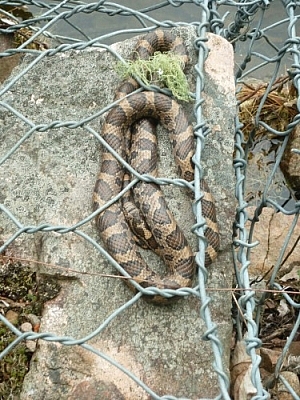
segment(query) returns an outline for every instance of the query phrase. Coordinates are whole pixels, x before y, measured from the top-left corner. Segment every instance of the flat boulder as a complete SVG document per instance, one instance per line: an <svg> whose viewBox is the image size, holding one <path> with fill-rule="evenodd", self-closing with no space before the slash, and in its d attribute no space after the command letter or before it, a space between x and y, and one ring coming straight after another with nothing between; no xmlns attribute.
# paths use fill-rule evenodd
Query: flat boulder
<svg viewBox="0 0 300 400"><path fill-rule="evenodd" d="M168 306L156 306L134 296L96 245L101 242L93 218L88 218L92 212L92 194L101 161L101 147L95 133L100 134L105 115L99 112L112 102L115 91L121 80L115 71L116 59L112 53L98 48L91 48L81 51L67 51L43 58L34 64L35 56L27 55L10 78L20 77L7 89L2 100L9 106L0 108L1 158L6 158L0 171L1 201L5 208L1 215L2 239L6 242L13 238L6 250L8 255L35 260L33 266L39 274L48 274L56 277L62 287L59 295L45 305L39 332L46 334L39 341L23 386L21 400L108 399L147 399L167 395L183 398L215 398L220 392L218 375L214 369L214 355L210 341L201 340L208 328L200 316L201 303L198 296L188 296ZM232 158L234 142L235 92L233 74L233 53L231 45L221 37L210 35L207 44L209 52L204 69L203 115L212 132L206 137L201 165L216 201L221 237L221 250L217 261L208 268L207 290L210 297L209 309L223 353L218 360L228 374L231 336L231 295L232 275L231 240L235 206ZM196 238L190 231L195 222L189 197L184 190L173 185L163 188L171 209L196 251ZM159 175L165 177L177 177L177 172L168 138L160 127L158 131L159 151ZM182 27L173 30L186 41L190 59L187 75L191 90L195 92L195 69L197 55L193 45L196 35L194 27ZM130 58L138 37L112 46L126 59ZM145 252L145 258L150 265L161 265L156 256ZM183 106L193 123L193 104L189 103ZM31 65L26 74L19 74Z"/></svg>

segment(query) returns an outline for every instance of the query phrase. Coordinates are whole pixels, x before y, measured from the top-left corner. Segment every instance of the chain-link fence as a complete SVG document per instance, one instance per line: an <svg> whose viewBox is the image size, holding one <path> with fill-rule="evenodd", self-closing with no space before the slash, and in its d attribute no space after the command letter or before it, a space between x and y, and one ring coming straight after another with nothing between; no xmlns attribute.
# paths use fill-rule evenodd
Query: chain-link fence
<svg viewBox="0 0 300 400"><path fill-rule="evenodd" d="M205 42L207 33L212 32L228 40L235 49L236 84L239 113L236 119L233 163L235 171L237 205L232 235L233 263L235 278L233 289L233 313L235 336L230 378L222 362L222 346L217 334L217 326L211 317L207 287L207 272L204 266L203 220L201 216L201 202L196 201L195 214L198 224L193 228L199 237L200 252L196 258L199 269L198 285L192 289L173 290L145 289L136 284L140 292L109 315L98 328L79 340L69 337L59 337L50 332L21 330L6 314L12 306L5 293L0 293L2 304L1 333L8 329L14 337L2 350L0 358L5 365L7 357L20 343L39 339L68 346L78 345L115 366L134 381L153 399L175 399L180 397L156 393L132 371L88 342L102 333L112 320L137 302L142 295L160 294L165 297L193 295L202 303L200 317L204 320L207 330L203 336L211 345L214 362L212 367L218 376L218 398L234 399L300 398L297 344L299 343L298 327L300 322L298 311L299 273L299 216L300 136L297 128L299 117L299 38L297 34L299 1L165 1L158 3L138 1L121 4L104 1L89 3L73 1L52 2L24 1L0 1L1 78L4 83L0 91L0 105L3 117L0 128L8 129L5 123L5 113L12 115L28 128L16 143L7 142L5 154L1 154L1 168L5 169L14 153L34 134L62 128L74 129L83 127L105 145L101 137L88 123L106 112L111 105L94 114L75 121L56 120L45 115L45 124L34 124L34 116L22 113L10 105L9 96L21 79L44 60L71 50L82 51L91 48L107 49L121 59L109 44L161 27L165 29L193 25L196 29L198 37L194 44L198 54L196 90L195 94L196 176L202 176L201 160L203 144L208 134L202 111L204 100L202 93L205 81L203 72L207 53ZM2 199L1 209L3 217L17 228L13 234L2 231L2 272L21 261L6 253L22 234L54 233L65 234L74 232L96 248L113 266L126 275L115 261L82 227L96 217L97 211L74 225L56 226L49 224L21 223L20 213L16 216ZM10 70L25 53L33 58L9 80ZM195 199L201 199L202 193L195 180ZM240 342L248 354L238 355ZM170 181L150 178L154 182L164 185ZM140 179L149 181L149 176L138 176L133 185ZM172 184L189 186L179 179ZM2 366L2 382L8 379ZM109 393L101 398L114 398ZM17 190L13 185L9 190Z"/></svg>

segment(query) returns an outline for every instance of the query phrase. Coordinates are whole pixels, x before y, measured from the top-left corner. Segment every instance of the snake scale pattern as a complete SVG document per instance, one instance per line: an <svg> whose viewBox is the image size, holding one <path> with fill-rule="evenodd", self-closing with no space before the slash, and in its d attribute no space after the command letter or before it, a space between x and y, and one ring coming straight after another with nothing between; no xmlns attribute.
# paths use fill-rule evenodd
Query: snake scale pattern
<svg viewBox="0 0 300 400"><path fill-rule="evenodd" d="M195 270L194 255L182 231L177 224L168 207L162 192L157 184L139 182L132 191L128 191L122 201L118 201L96 216L96 223L101 237L109 253L135 281L145 288L153 286L162 289L175 289L192 286ZM157 153L156 124L160 123L169 134L180 177L189 181L193 181L194 173L192 159L194 152L194 141L193 130L187 119L181 106L171 98L161 93L143 91L121 100L108 114L102 128L102 137L120 156L128 161L137 172L157 176ZM103 148L101 169L94 188L93 205L94 210L103 206L121 191L131 179L130 175L108 150ZM181 56L184 63L188 62L187 52L182 39L167 31L157 30L148 34L138 42L133 56L146 59L157 51L172 51ZM202 179L201 184L204 195L202 202L202 211L207 223L205 234L208 241L205 257L205 265L210 264L216 257L219 247L219 234L214 203L206 182ZM151 249L162 257L169 271L163 278L152 271L141 256L138 244ZM117 90L114 100L122 98L140 86L133 78L128 78ZM169 299L158 295L147 296L147 300L158 304L169 303Z"/></svg>

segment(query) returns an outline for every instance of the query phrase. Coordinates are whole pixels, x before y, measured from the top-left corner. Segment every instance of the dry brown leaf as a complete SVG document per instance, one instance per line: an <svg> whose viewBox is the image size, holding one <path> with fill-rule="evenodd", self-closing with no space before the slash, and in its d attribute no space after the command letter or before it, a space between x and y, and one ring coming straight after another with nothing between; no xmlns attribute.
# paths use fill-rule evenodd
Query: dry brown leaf
<svg viewBox="0 0 300 400"><path fill-rule="evenodd" d="M231 379L232 395L234 400L249 400L252 396L256 395L257 391L253 385L251 381L251 375L252 365L250 356L246 352L245 345L245 341L238 341L234 350L233 353L231 368Z"/></svg>

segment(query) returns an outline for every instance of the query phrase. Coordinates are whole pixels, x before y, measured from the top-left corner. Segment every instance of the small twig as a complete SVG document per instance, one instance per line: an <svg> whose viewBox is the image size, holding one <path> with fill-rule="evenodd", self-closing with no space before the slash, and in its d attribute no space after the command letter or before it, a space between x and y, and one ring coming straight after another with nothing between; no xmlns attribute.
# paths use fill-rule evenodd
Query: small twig
<svg viewBox="0 0 300 400"><path fill-rule="evenodd" d="M233 292L232 295L232 296L236 305L236 306L239 311L239 312L243 319L245 325L246 325L246 321L244 315L244 314L241 309L239 304Z"/></svg>
<svg viewBox="0 0 300 400"><path fill-rule="evenodd" d="M75 274L82 275L95 276L108 277L115 278L128 279L132 279L126 277L117 275L109 274L96 273L80 271L70 268L68 268L49 263L23 258L7 256L2 256L2 259L10 260L15 261L19 261L27 263L32 263L41 265L49 267L55 269L62 270L67 272L71 272ZM21 265L20 268L22 268Z"/></svg>
<svg viewBox="0 0 300 400"><path fill-rule="evenodd" d="M292 329L293 325L292 324L286 325L285 326L276 330L269 335L264 337L263 335L261 338L265 344L268 341L273 339L281 335L286 331L288 330L289 331Z"/></svg>
<svg viewBox="0 0 300 400"><path fill-rule="evenodd" d="M244 86L251 90L252 90L252 92L248 94L245 98L241 99L239 104L241 104L253 97L256 94L261 90L263 90L265 91L268 85L267 83L258 85L258 87L254 88L251 84L243 83ZM273 85L269 92L269 94L276 90L290 80L291 80L289 76L286 77L280 78L273 84ZM258 96L257 100L259 100L263 97L264 93L262 93L262 94Z"/></svg>
<svg viewBox="0 0 300 400"><path fill-rule="evenodd" d="M74 274L91 276L95 276L128 280L128 279L135 280L134 277L126 277L121 275L107 274L87 272L84 272L73 269L60 266L52 264L34 260L16 257L6 256L2 256L2 259L5 259L15 261L19 261L29 263L33 263L48 266L52 268L74 273ZM208 286L207 291L223 292L221 291L228 292L233 292L231 293L238 292L246 291L261 292L265 292L269 293L280 294L284 293L296 295L296 294L300 294L300 292L293 291L279 290L268 289L246 288L209 288Z"/></svg>
<svg viewBox="0 0 300 400"><path fill-rule="evenodd" d="M285 264L289 257L293 252L300 240L300 235L299 235L294 244L290 250L287 254L283 261L282 260L281 266Z"/></svg>
<svg viewBox="0 0 300 400"><path fill-rule="evenodd" d="M18 303L20 302L15 302L10 299L9 298L0 296L0 299L3 303L4 307L21 307L23 308L30 304L30 302Z"/></svg>

